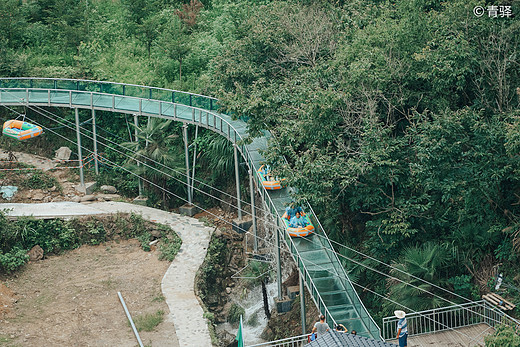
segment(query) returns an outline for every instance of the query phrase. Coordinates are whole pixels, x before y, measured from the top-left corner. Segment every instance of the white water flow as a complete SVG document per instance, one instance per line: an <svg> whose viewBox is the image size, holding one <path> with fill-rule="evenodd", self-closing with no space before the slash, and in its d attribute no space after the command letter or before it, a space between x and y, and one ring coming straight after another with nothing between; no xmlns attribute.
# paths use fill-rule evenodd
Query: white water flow
<svg viewBox="0 0 520 347"><path fill-rule="evenodd" d="M237 295L233 300L233 301L245 309L245 315L243 318L243 336L245 345L249 345L263 342L267 342L259 337L267 325L268 321L265 314L263 304L263 298L261 286L260 284L248 292L246 296L242 298ZM268 296L269 308L270 312L274 312L274 299L277 295L277 283L274 281L268 283L266 287ZM225 323L220 325L220 329L226 330L231 334L236 336L239 327L233 327L230 323Z"/></svg>

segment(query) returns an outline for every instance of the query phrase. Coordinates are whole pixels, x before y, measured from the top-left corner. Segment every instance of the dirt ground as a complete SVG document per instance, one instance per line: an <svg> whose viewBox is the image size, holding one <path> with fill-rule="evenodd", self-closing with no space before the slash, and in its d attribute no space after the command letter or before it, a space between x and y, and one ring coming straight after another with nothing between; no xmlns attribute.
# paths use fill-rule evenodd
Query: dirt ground
<svg viewBox="0 0 520 347"><path fill-rule="evenodd" d="M29 264L17 275L0 278L0 346L136 346L137 342L125 314L117 293L121 293L133 318L146 314L152 314L160 310L167 314L169 310L161 293L161 280L170 263L157 260L157 251L144 252L136 240L114 241L96 246L85 246L58 256L53 256L43 260ZM153 332L140 332L143 343L149 346L178 346L175 329L172 322L162 321Z"/></svg>

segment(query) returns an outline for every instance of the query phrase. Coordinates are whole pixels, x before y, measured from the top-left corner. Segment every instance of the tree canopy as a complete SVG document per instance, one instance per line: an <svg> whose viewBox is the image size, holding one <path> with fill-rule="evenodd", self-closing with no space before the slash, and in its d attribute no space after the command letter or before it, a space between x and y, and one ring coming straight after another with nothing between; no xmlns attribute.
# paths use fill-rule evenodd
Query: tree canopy
<svg viewBox="0 0 520 347"><path fill-rule="evenodd" d="M310 202L333 239L411 271L414 264L428 263L432 270L426 274L432 281L469 297L490 289L479 275L500 264L511 282L518 273L517 264L520 248L520 21L512 17L474 16L473 9L479 1L383 0L324 1L308 0L156 0L152 1L132 0L101 1L7 0L0 4L0 75L84 78L141 84L186 90L218 97L222 111L247 118L251 138L268 129L273 136L265 156L278 177L286 177L290 186L298 188L294 199ZM203 132L200 140L201 166L210 167L219 161L211 154L219 148L229 152L226 145ZM390 297L400 297L384 278L358 271L359 282ZM393 307L380 304L381 299L364 294L363 300L376 315L388 314ZM427 263L434 249L445 252L449 262ZM197 171L201 178L211 177L213 184L226 184L221 176ZM123 119L114 119L114 132L126 137ZM412 308L438 305L421 295ZM518 16L520 7L513 2L511 12ZM218 165L229 172L229 164L224 159ZM512 300L520 300L520 294L511 290ZM346 264L353 273L353 264Z"/></svg>

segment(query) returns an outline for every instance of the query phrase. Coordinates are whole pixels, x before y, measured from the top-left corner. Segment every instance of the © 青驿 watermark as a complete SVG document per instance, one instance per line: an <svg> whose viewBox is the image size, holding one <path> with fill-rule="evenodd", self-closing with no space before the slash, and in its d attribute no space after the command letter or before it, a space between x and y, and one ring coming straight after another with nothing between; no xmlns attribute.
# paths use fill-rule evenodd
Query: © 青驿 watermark
<svg viewBox="0 0 520 347"><path fill-rule="evenodd" d="M475 6L473 10L474 16L481 17L487 14L489 18L509 18L513 15L512 11L512 7L509 5L489 5L485 7L483 6Z"/></svg>

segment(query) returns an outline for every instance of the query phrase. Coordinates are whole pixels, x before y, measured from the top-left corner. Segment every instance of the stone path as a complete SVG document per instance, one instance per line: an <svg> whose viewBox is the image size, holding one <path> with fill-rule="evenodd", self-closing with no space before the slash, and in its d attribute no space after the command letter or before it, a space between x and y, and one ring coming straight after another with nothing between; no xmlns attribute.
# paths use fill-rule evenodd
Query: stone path
<svg viewBox="0 0 520 347"><path fill-rule="evenodd" d="M0 209L11 208L8 214L12 216L31 215L44 218L70 216L123 212L128 213L132 212L140 214L145 218L155 222L169 225L181 238L183 242L180 251L168 269L161 283L162 291L170 310L167 321L171 321L175 325L176 333L180 346L208 347L212 346L206 320L203 316L203 311L194 292L194 281L196 272L204 260L213 228L206 227L196 219L147 207L121 202L99 202L86 205L78 203L64 202L63 203L33 204L0 204Z"/></svg>

